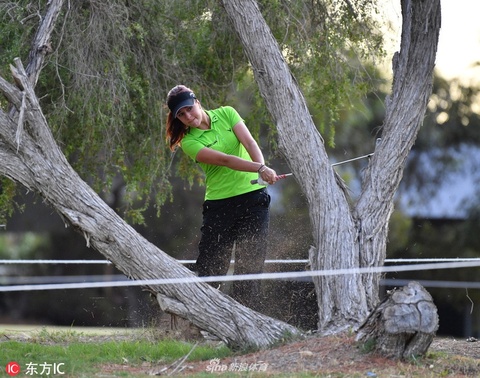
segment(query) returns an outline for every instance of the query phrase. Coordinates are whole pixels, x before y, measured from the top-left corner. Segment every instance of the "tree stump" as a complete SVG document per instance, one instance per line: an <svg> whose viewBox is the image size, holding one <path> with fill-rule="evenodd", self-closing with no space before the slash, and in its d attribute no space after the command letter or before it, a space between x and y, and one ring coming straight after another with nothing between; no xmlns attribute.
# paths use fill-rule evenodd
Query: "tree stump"
<svg viewBox="0 0 480 378"><path fill-rule="evenodd" d="M417 282L410 282L407 286L389 291L386 297L367 318L358 330L356 340L365 343L373 343L375 350L390 358L406 359L415 356L421 356L425 355L435 335L439 323L437 309L430 294Z"/></svg>

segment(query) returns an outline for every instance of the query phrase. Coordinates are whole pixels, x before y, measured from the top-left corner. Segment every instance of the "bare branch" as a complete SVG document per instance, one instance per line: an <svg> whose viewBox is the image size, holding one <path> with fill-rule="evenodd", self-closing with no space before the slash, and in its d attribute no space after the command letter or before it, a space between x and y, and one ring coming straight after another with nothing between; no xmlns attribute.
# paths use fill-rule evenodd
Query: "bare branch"
<svg viewBox="0 0 480 378"><path fill-rule="evenodd" d="M52 32L61 9L64 2L64 0L52 0L48 2L49 6L42 22L41 23L33 41L28 60L26 71L34 88L35 87L46 55L53 51L50 40Z"/></svg>

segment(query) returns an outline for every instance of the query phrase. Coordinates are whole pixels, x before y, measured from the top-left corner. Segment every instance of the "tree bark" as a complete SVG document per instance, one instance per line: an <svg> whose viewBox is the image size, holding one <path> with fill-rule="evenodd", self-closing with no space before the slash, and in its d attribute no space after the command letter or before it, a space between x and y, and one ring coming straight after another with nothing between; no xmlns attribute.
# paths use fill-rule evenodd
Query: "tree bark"
<svg viewBox="0 0 480 378"><path fill-rule="evenodd" d="M250 60L254 74L263 98L277 128L279 147L285 156L294 175L299 181L308 201L314 243L309 252L312 270L322 270L382 266L385 258L388 222L393 209L393 197L401 179L406 158L414 142L425 112L428 98L431 92L432 77L440 24L440 0L416 1L406 0L402 2L403 21L401 51L394 61L394 82L392 94L387 104L387 112L382 134L382 142L378 147L366 173L360 198L355 206L350 207L343 185L330 165L322 137L317 130L310 115L304 98L282 55L281 50L265 22L255 0L223 0L223 4ZM314 278L318 301L320 333L327 334L358 327L379 300L379 274L363 274L353 274Z"/></svg>
<svg viewBox="0 0 480 378"><path fill-rule="evenodd" d="M45 56L53 51L50 41L50 37L55 25L56 21L64 3L64 0L51 0L49 3L49 7L38 29L32 42L32 46L30 50L26 70L29 80L33 87L35 87L38 80L45 57Z"/></svg>
<svg viewBox="0 0 480 378"><path fill-rule="evenodd" d="M314 245L310 250L311 270L334 269L356 267L360 266L359 255L351 252L355 250L356 230L345 190L328 160L322 137L315 127L304 97L289 69L274 38L264 20L254 0L223 0L224 6L241 40L252 67L257 83L278 131L279 147L285 156L294 175L299 181L308 201L310 218L312 224ZM367 314L367 303L362 285L361 277L357 274L314 278L319 306L319 330L336 332L352 327L352 320L364 319Z"/></svg>
<svg viewBox="0 0 480 378"><path fill-rule="evenodd" d="M119 217L79 176L69 164L53 137L34 91L34 82L24 69L20 60L16 58L12 73L18 88L0 77L0 89L16 111L8 114L0 109L0 175L5 176L37 193L60 214L66 225L83 234L88 246L95 248L131 279L147 280L166 279L184 279L186 283L149 285L144 288L153 293L164 311L171 312L189 320L199 327L215 335L233 348L263 348L283 340L288 336L301 334L296 328L251 310L203 282L199 282L192 272L145 239ZM29 75L37 76L42 64L28 65L36 68ZM50 37L44 35L39 40L48 41ZM55 23L54 19L44 17L50 23ZM59 1L50 3L55 7L59 6ZM39 30L52 30L41 26Z"/></svg>
<svg viewBox="0 0 480 378"><path fill-rule="evenodd" d="M364 174L362 192L354 210L354 217L358 226L359 248L358 252L361 257L361 267L380 266L384 264L388 231L388 223L394 206L393 199L402 178L406 160L421 127L432 88L433 76L441 19L440 0L422 1L402 0L402 33L400 51L395 54L392 61L394 77L391 95L386 100L386 113L382 131L382 140L376 147L374 155ZM365 274L363 278L369 308L373 308L378 301L379 274Z"/></svg>
<svg viewBox="0 0 480 378"><path fill-rule="evenodd" d="M357 341L365 343L373 342L374 349L387 357L403 359L425 355L434 338L439 325L437 310L429 293L418 282L411 282L401 289L392 290L370 315L359 329L357 336Z"/></svg>

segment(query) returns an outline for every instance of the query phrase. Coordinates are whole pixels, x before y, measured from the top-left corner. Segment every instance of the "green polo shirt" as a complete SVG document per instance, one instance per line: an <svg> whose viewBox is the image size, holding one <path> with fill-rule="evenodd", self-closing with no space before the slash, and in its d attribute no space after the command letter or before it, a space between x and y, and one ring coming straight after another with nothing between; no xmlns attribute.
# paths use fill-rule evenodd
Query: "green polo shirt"
<svg viewBox="0 0 480 378"><path fill-rule="evenodd" d="M203 130L196 128L189 128L189 130L182 140L181 145L182 150L189 156L196 161L196 157L199 151L205 147L220 151L226 154L233 155L251 161L250 157L244 146L240 142L233 131L233 127L242 120L236 109L227 106L212 110L206 111L210 118L211 126L210 130ZM206 185L205 200L214 200L228 198L256 190L263 187L257 184L252 185L250 181L259 177L257 173L237 171L226 167L207 164L197 162L205 173L206 179Z"/></svg>

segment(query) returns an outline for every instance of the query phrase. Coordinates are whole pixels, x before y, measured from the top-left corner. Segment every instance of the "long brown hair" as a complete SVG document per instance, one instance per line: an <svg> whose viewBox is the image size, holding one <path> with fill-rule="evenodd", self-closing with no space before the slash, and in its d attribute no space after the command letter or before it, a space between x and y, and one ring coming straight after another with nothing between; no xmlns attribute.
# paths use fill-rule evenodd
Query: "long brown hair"
<svg viewBox="0 0 480 378"><path fill-rule="evenodd" d="M169 146L172 151L178 146L185 135L188 129L178 118L174 117L173 111L169 111L167 118L166 124L167 142ZM177 85L168 92L167 99L168 104L171 98L183 92L194 92L187 87L183 85Z"/></svg>

